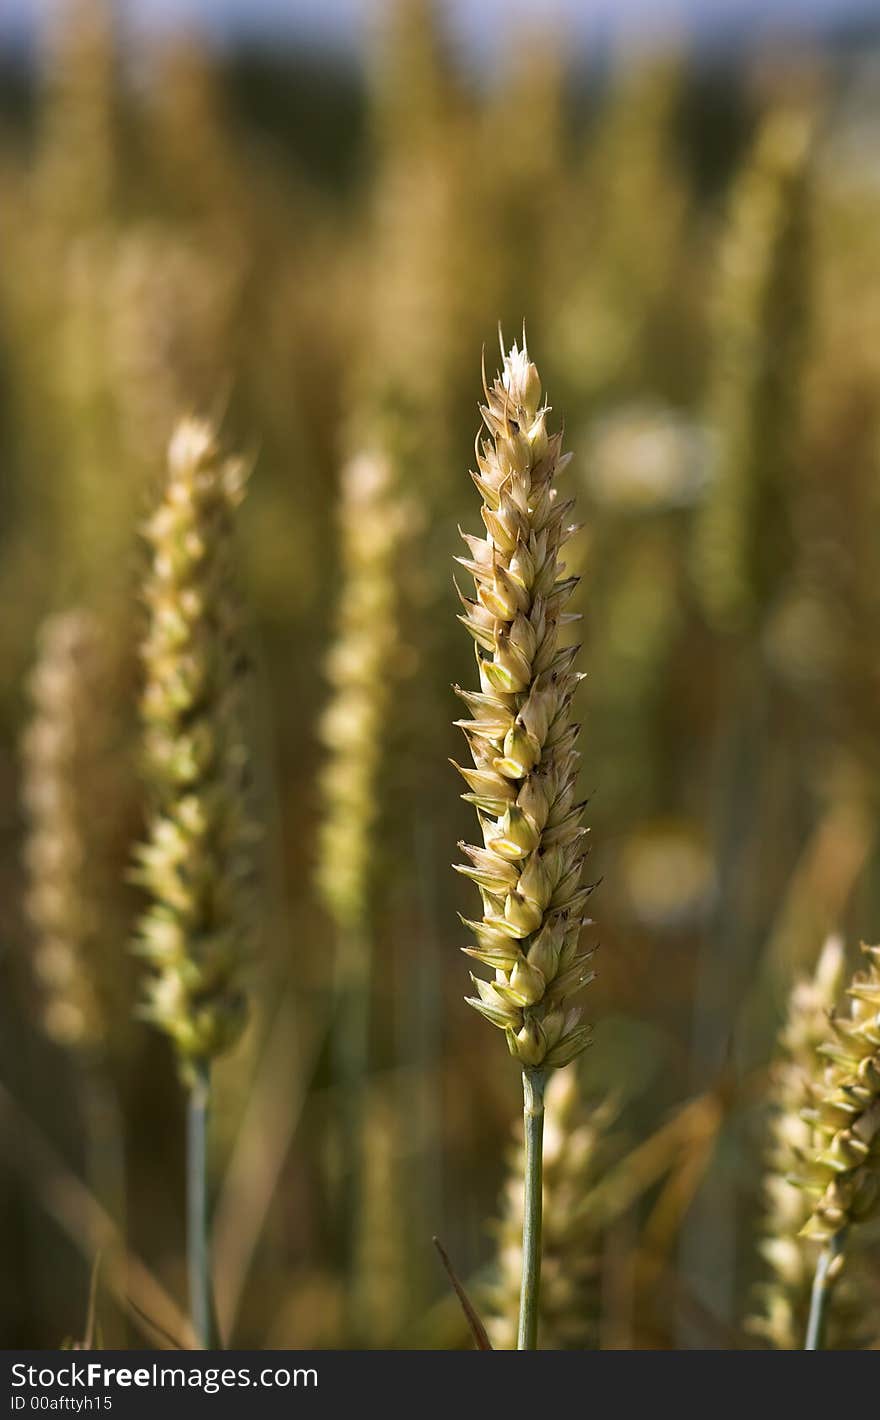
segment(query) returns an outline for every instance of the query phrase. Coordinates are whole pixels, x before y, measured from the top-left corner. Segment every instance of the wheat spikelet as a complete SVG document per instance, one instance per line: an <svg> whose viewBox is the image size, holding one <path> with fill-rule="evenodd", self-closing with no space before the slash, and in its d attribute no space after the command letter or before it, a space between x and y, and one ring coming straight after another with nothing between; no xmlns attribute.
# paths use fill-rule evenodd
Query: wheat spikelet
<svg viewBox="0 0 880 1420"><path fill-rule="evenodd" d="M812 1108L805 1111L805 1118L814 1127L818 1141L814 1156L803 1176L806 1188L813 1196L812 1208L801 1234L826 1241L840 1239L851 1225L867 1221L880 1211L880 1002L880 946L861 946L867 962L866 970L856 973L846 993L850 998L849 1014L831 1017L829 1036L818 1049L828 1066L815 1088Z"/></svg>
<svg viewBox="0 0 880 1420"><path fill-rule="evenodd" d="M146 676L142 700L145 771L153 802L147 842L138 849L136 875L153 899L141 921L137 949L152 967L143 1014L172 1038L184 1066L203 1064L235 1043L245 1023L245 1002L239 979L248 937L245 885L251 870L244 799L247 756L242 734L240 695L243 660L239 644L239 615L232 586L231 554L234 513L244 493L246 473L241 462L221 457L212 428L190 418L179 423L170 445L167 476L159 503L145 529L153 560L145 591L150 623L143 649Z"/></svg>
<svg viewBox="0 0 880 1420"><path fill-rule="evenodd" d="M509 1050L526 1067L565 1065L587 1046L589 1031L565 999L589 980L589 952L581 952L579 942L589 888L581 885L585 833L576 794L578 727L570 721L570 704L580 676L573 668L577 647L559 648L558 635L575 578L566 579L558 553L572 530L566 523L572 504L559 499L553 481L569 459L561 454L561 434L548 435L538 372L523 344L509 352L481 411L490 436L477 449L478 472L472 475L482 497L486 539L465 536L469 556L457 559L475 578L476 600L464 599L463 622L474 639L480 684L478 692L458 691L474 718L462 722L475 768L459 767L478 815L483 845L460 845L469 862L457 869L479 886L483 920L471 923L478 945L465 949L472 958L495 971L493 982L473 977L477 993L468 1003L506 1033Z"/></svg>
<svg viewBox="0 0 880 1420"><path fill-rule="evenodd" d="M539 1315L541 1349L585 1349L596 1345L598 1320L601 1228L588 1207L589 1192L604 1174L609 1158L608 1130L617 1108L609 1101L589 1111L580 1093L574 1066L555 1073L545 1095L545 1117L543 1197L543 1252ZM521 1127L502 1204L502 1215L496 1226L498 1238L497 1281L489 1297L488 1331L495 1349L516 1349L522 1263L523 1192Z"/></svg>
<svg viewBox="0 0 880 1420"><path fill-rule="evenodd" d="M790 486L798 429L799 392L808 308L806 278L809 230L811 122L806 112L794 109L771 113L760 130L752 157L736 186L720 258L720 282L715 319L713 368L708 401L710 418L718 439L714 488L696 528L695 567L706 614L720 630L743 630L776 590L790 532L784 505Z"/></svg>
<svg viewBox="0 0 880 1420"><path fill-rule="evenodd" d="M46 619L39 637L39 657L29 682L34 714L23 738L23 801L29 827L25 853L28 884L26 911L36 935L33 965L43 993L43 1025L54 1041L95 1054L103 1052L128 1017L123 949L125 926L114 891L116 870L114 835L122 837L120 769L124 768L113 711L112 661L96 620L78 608Z"/></svg>
<svg viewBox="0 0 880 1420"><path fill-rule="evenodd" d="M806 1325L817 1248L800 1234L811 1212L810 1199L790 1178L816 1144L816 1128L801 1115L809 1104L818 1073L817 1049L827 1035L828 1021L844 980L845 960L842 942L834 936L826 940L813 977L798 980L790 996L787 1018L779 1038L780 1055L774 1067L771 1089L770 1142L764 1186L764 1208L759 1249L771 1275L758 1291L756 1311L748 1320L749 1330L769 1341L776 1349L796 1349L801 1345Z"/></svg>

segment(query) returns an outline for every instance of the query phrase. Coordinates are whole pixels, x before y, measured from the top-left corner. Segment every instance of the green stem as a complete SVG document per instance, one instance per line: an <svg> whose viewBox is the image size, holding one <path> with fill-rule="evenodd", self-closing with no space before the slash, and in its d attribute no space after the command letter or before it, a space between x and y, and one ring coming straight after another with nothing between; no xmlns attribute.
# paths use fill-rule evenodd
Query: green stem
<svg viewBox="0 0 880 1420"><path fill-rule="evenodd" d="M338 1116L341 1176L338 1198L338 1218L340 1225L340 1263L352 1282L345 1290L345 1325L351 1344L363 1344L376 1324L376 1318L365 1313L363 1289L360 1276L360 1248L364 1231L365 1124L369 1106L368 1078L372 996L371 988L372 946L369 928L363 922L360 929L349 929L339 934L336 968L336 1017L334 1037L335 1076L339 1094Z"/></svg>
<svg viewBox="0 0 880 1420"><path fill-rule="evenodd" d="M537 1349L543 1198L543 1138L545 1070L526 1068L523 1072L525 1152L524 1165L524 1189L521 1296L517 1350Z"/></svg>
<svg viewBox="0 0 880 1420"><path fill-rule="evenodd" d="M208 1208L207 1136L210 1107L210 1064L199 1060L193 1068L188 1097L187 1128L187 1249L191 1318L197 1345L203 1349L214 1349L219 1345L212 1294Z"/></svg>
<svg viewBox="0 0 880 1420"><path fill-rule="evenodd" d="M834 1263L842 1256L846 1239L845 1229L832 1236L823 1248L818 1259L811 1294L810 1308L804 1350L818 1350L824 1347L828 1307L834 1283L839 1272L839 1267L834 1267Z"/></svg>

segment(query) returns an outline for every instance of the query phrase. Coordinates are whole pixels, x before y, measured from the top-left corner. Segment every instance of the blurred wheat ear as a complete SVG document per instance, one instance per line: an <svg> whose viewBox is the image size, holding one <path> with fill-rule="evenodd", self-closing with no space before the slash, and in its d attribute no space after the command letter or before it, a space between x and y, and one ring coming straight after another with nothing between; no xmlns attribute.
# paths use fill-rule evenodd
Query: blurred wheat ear
<svg viewBox="0 0 880 1420"><path fill-rule="evenodd" d="M766 116L747 164L737 179L721 244L707 412L717 444L712 490L695 525L694 569L705 612L713 627L723 632L747 630L773 607L793 534L791 519L801 435L802 381L810 307L810 244L814 118L807 109L783 108Z"/></svg>
<svg viewBox="0 0 880 1420"><path fill-rule="evenodd" d="M376 838L397 641L396 560L405 525L391 461L385 454L375 450L355 456L343 470L339 512L342 566L337 634L326 664L332 693L319 729L328 755L321 774L322 812L318 841L317 881L321 897L335 929L334 1050L341 1103L339 1137L341 1174L339 1198L347 1265L355 1270L366 1240L360 1236L363 1219L368 1066L373 978L373 936L371 896L377 853ZM368 1334L376 1318L357 1302L362 1290L355 1279L348 1293L351 1306L350 1327L360 1335Z"/></svg>
<svg viewBox="0 0 880 1420"><path fill-rule="evenodd" d="M131 972L126 970L127 904L119 889L120 859L125 846L130 790L122 731L115 659L103 627L90 612L77 608L47 618L39 632L37 661L30 678L32 714L21 744L23 767L22 795L27 827L25 844L26 912L34 934L32 961L39 991L42 1027L50 1040L72 1054L78 1066L87 1174L93 1192L121 1227L125 1211L124 1146L116 1068L130 1044Z"/></svg>
<svg viewBox="0 0 880 1420"><path fill-rule="evenodd" d="M42 1022L47 1035L56 1043L95 1057L103 1054L125 1008L118 989L122 976L114 959L122 943L106 939L113 932L100 888L104 846L91 797L99 786L106 789L106 762L112 730L106 721L107 667L99 625L87 612L77 609L48 618L40 630L38 659L31 676L32 717L22 741L23 801L29 829L25 851L28 888L26 911L35 933L33 961L42 996Z"/></svg>
<svg viewBox="0 0 880 1420"><path fill-rule="evenodd" d="M212 1060L235 1044L244 1028L246 1009L241 977L249 943L250 828L246 807L247 752L242 733L240 697L244 663L232 554L234 516L245 490L246 470L239 461L222 457L212 427L191 418L180 423L170 443L167 474L158 504L145 529L152 557L144 594L150 620L143 648L145 680L142 698L144 773L152 803L147 842L138 848L135 875L151 899L140 923L136 949L149 965L142 1015L171 1037L188 1094L188 1245L193 1327L201 1345L217 1344L209 1272L206 1145Z"/></svg>

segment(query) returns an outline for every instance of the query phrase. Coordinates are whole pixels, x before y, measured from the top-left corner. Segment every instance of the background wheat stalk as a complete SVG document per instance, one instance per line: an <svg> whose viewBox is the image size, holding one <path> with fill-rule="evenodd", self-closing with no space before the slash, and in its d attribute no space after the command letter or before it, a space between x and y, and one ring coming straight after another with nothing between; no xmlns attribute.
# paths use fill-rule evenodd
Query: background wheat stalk
<svg viewBox="0 0 880 1420"><path fill-rule="evenodd" d="M113 958L123 944L107 940L113 928L106 920L107 903L102 900L100 827L90 803L109 750L107 724L102 712L107 703L108 686L99 628L87 611L73 610L48 618L39 632L39 657L29 681L34 712L22 742L24 808L30 825L25 854L29 885L26 907L35 935L33 962L41 993L42 1025L56 1043L95 1057L104 1053L118 1013L120 973Z"/></svg>
<svg viewBox="0 0 880 1420"><path fill-rule="evenodd" d="M232 563L233 519L245 488L245 468L239 461L221 457L212 428L190 418L179 424L170 443L167 475L159 503L145 529L152 555L145 593L150 622L143 648L145 679L142 701L145 776L153 804L147 841L138 849L136 875L152 899L140 922L137 949L151 967L142 1014L173 1040L188 1095L188 1246L193 1325L201 1346L217 1344L210 1282L206 1146L212 1060L237 1042L245 1021L245 999L240 980L249 934L246 888L251 871L245 803L246 750L242 734L240 688L244 668Z"/></svg>
<svg viewBox="0 0 880 1420"><path fill-rule="evenodd" d="M590 952L581 952L579 943L589 889L580 883L585 854L582 806L577 800L578 728L570 719L570 702L581 676L573 670L577 647L559 647L558 637L575 579L566 577L558 553L572 530L566 521L573 504L559 499L554 480L569 461L561 452L561 434L548 435L539 374L522 342L503 357L503 371L486 394L482 415L489 437L478 444L475 483L483 499L484 540L465 535L469 556L457 559L474 577L476 599L463 598L462 621L474 639L479 679L478 692L457 690L473 717L459 722L466 736L475 768L458 767L469 788L464 798L475 805L484 843L459 845L469 861L457 869L479 886L483 919L469 923L478 941L466 954L494 971L494 980L472 977L477 993L468 1003L505 1033L508 1046L523 1072L525 1137L522 1298L518 1348L536 1347L541 1239L543 1098L547 1070L573 1060L588 1043L589 1029L566 998L587 981Z"/></svg>
<svg viewBox="0 0 880 1420"><path fill-rule="evenodd" d="M39 991L42 1028L51 1041L71 1053L78 1067L88 1179L96 1196L121 1226L125 1210L124 1142L117 1069L130 1041L131 977L124 948L129 929L126 898L118 886L128 844L128 763L116 665L105 630L90 612L77 608L48 617L38 633L38 658L30 677L32 712L21 746L23 766L22 800L28 827L24 853L27 878L26 912L33 931L32 962Z"/></svg>
<svg viewBox="0 0 880 1420"><path fill-rule="evenodd" d="M735 186L719 255L719 278L707 412L718 438L717 458L710 494L695 523L695 569L706 616L721 632L741 632L773 609L792 539L791 497L800 449L803 369L807 346L813 121L808 110L792 107L771 111L762 124L747 164Z"/></svg>
<svg viewBox="0 0 880 1420"><path fill-rule="evenodd" d="M328 755L322 772L323 814L319 830L317 872L319 891L336 930L334 1048L341 1101L337 1144L341 1155L340 1213L349 1267L365 1246L360 1234L364 1200L364 1117L369 1107L366 1079L368 1070L373 958L373 929L370 898L376 863L376 836L380 802L380 783L397 636L395 569L405 522L390 458L377 451L354 456L343 470L339 512L342 561L337 633L326 664L332 692L319 729ZM358 1281L350 1290L352 1326L367 1335L376 1323L368 1304L361 1304L362 1287Z"/></svg>

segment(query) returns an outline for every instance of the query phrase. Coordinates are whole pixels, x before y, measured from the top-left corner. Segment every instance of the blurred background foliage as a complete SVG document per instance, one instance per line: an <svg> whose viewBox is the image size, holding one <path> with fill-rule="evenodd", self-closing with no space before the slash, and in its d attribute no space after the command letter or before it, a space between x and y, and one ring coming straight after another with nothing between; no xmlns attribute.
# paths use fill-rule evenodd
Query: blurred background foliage
<svg viewBox="0 0 880 1420"><path fill-rule="evenodd" d="M430 1244L436 1233L477 1295L491 1295L495 1238L488 1226L503 1188L519 1082L500 1041L467 1013L458 913L473 904L447 865L470 821L446 758L460 752L450 682L469 683L469 644L456 623L450 560L477 511L469 478L484 344L492 367L498 321L512 339L523 323L567 442L583 532L573 547L585 646L583 772L593 838L599 977L588 1002L598 1033L582 1070L587 1096L614 1099L614 1200L592 1246L590 1323L602 1346L737 1346L759 1265L755 1249L766 1070L792 974L810 968L827 930L875 939L880 912L877 818L880 687L880 325L877 61L865 45L708 56L677 45L587 59L541 22L495 36L488 69L458 52L431 0L388 0L359 63L279 46L213 49L194 33L129 44L108 2L73 0L53 8L34 59L4 55L0 107L0 1182L5 1281L0 1300L2 1344L51 1346L83 1332L93 1255L100 1248L99 1315L108 1345L176 1334L183 1295L181 1105L168 1050L133 1016L126 934L138 901L118 871L140 829L135 720L143 521L176 415L191 409L221 418L226 438L256 460L239 546L252 658L253 797L263 831L249 1035L219 1071L215 1150L218 1303L227 1334L240 1346L461 1346L468 1338ZM104 862L94 903L128 995L98 1056L53 1029L27 909L21 752L43 619L77 607L100 629L103 769L86 775L81 808ZM335 849L324 823L333 638L344 634L345 512L337 513L342 468L377 449L392 466L394 547L383 563L381 698L369 748L367 854L354 932L363 951L358 1057L340 1070L339 923L320 888Z"/></svg>

